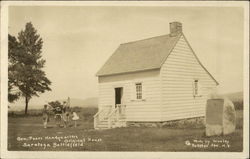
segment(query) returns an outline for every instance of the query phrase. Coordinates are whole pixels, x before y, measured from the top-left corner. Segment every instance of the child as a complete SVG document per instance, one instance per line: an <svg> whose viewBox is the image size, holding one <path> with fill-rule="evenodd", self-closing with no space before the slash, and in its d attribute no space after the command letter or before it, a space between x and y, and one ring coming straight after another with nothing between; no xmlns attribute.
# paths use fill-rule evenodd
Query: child
<svg viewBox="0 0 250 159"><path fill-rule="evenodd" d="M43 112L43 122L44 128L47 128L47 124L49 121L49 113L47 107L47 105L44 105Z"/></svg>
<svg viewBox="0 0 250 159"><path fill-rule="evenodd" d="M72 120L74 121L74 126L77 127L77 120L79 120L79 117L76 112L73 112L73 116Z"/></svg>

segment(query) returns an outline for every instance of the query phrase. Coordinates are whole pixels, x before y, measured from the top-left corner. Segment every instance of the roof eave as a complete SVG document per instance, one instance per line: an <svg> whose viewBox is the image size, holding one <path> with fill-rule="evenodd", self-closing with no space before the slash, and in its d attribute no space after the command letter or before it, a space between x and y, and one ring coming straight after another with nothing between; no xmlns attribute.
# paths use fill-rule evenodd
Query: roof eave
<svg viewBox="0 0 250 159"><path fill-rule="evenodd" d="M114 54L119 48L122 44L120 44L116 49L109 57L98 71L95 75L96 76L100 76L98 75L99 73L108 61Z"/></svg>
<svg viewBox="0 0 250 159"><path fill-rule="evenodd" d="M133 73L142 72L156 70L161 68L159 67L155 67L157 68L152 68L140 70L130 71L117 73L105 74L96 74L97 77L110 76L117 75L126 74Z"/></svg>

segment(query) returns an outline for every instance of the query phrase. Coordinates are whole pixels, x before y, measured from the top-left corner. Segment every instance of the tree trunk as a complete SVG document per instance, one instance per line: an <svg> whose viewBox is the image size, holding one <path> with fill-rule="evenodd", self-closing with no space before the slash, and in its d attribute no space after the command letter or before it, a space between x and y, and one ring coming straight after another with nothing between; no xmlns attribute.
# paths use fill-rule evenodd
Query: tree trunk
<svg viewBox="0 0 250 159"><path fill-rule="evenodd" d="M25 96L25 114L27 114L28 108L28 103L29 101L27 96Z"/></svg>

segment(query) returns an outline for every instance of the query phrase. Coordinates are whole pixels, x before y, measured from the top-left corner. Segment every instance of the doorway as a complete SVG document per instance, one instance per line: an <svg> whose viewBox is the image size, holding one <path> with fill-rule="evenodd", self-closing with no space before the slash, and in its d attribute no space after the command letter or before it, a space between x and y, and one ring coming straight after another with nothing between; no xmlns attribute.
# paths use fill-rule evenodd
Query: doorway
<svg viewBox="0 0 250 159"><path fill-rule="evenodd" d="M115 88L115 109L117 106L117 104L122 104L123 89L122 87L121 87L117 87L119 88Z"/></svg>

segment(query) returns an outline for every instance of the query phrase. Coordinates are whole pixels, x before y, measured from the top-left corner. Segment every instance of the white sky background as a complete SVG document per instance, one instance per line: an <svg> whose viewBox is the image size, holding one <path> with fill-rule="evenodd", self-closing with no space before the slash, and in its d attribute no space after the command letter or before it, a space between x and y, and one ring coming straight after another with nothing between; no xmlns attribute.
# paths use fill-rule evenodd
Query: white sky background
<svg viewBox="0 0 250 159"><path fill-rule="evenodd" d="M169 34L169 23L173 21L180 21L183 25L183 31L187 39L200 60L207 69L220 83L218 89L220 93L238 92L243 90L243 17L243 8L233 8L225 7L221 8L209 7L123 7L63 7L50 7L46 6L40 7L19 7L9 7L9 33L16 36L18 32L24 29L26 23L31 21L41 36L44 42L42 55L46 62L45 70L48 78L52 81L52 91L44 93L38 98L34 98L30 101L30 105L44 104L45 102L69 97L82 99L90 97L98 97L98 81L95 74L120 44L128 42L161 35L165 34ZM15 104L20 105L20 101Z"/></svg>

